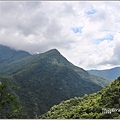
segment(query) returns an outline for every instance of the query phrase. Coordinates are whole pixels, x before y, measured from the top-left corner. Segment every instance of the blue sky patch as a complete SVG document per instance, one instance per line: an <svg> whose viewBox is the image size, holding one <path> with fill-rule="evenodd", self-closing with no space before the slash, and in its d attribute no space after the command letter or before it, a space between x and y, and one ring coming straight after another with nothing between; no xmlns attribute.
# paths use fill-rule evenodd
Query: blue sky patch
<svg viewBox="0 0 120 120"><path fill-rule="evenodd" d="M72 30L74 33L82 33L82 28L84 27L73 27Z"/></svg>
<svg viewBox="0 0 120 120"><path fill-rule="evenodd" d="M104 37L99 39L99 41L109 40L112 41L114 37L113 35L108 35Z"/></svg>
<svg viewBox="0 0 120 120"><path fill-rule="evenodd" d="M86 12L88 15L96 13L96 10L94 9L91 10Z"/></svg>
<svg viewBox="0 0 120 120"><path fill-rule="evenodd" d="M110 40L111 42L114 38L114 35L108 35L102 38L97 39L95 43L98 44L103 41L106 40Z"/></svg>

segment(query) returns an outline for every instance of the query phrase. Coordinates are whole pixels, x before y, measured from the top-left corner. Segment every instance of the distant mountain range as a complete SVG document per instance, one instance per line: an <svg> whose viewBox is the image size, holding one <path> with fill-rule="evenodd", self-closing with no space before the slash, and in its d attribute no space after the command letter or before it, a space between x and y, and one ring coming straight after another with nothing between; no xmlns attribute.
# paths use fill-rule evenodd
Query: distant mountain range
<svg viewBox="0 0 120 120"><path fill-rule="evenodd" d="M120 77L120 67L115 67L115 68L103 70L88 70L89 73L95 75L100 76L107 79L112 80L116 79L119 75Z"/></svg>
<svg viewBox="0 0 120 120"><path fill-rule="evenodd" d="M35 116L40 115L46 112L54 105L59 103L64 100L66 100L75 97L80 97L85 95L83 94L88 94L96 92L100 90L104 87L110 83L110 80L104 79L104 78L89 74L88 72L83 69L73 65L73 64L69 62L66 58L62 56L58 50L54 49L51 50L44 53L32 55L27 52L23 51L17 51L5 46L0 45L0 73L1 79L6 78L9 82L12 85L17 86L20 88L15 90L11 90L11 92L15 94L19 100L22 107L30 119L31 118L35 118Z"/></svg>

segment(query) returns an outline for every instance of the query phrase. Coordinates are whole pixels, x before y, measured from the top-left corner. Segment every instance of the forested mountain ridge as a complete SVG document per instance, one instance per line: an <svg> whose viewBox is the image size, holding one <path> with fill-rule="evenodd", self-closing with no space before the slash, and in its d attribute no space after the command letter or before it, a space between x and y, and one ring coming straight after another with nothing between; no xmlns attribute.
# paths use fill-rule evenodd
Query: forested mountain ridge
<svg viewBox="0 0 120 120"><path fill-rule="evenodd" d="M62 66L66 67L65 66L70 69L72 69L81 77L85 80L90 81L99 85L100 86L104 87L110 83L110 81L106 79L93 75L89 74L88 72L81 68L76 66L69 62L66 58L62 56L58 50L54 49L51 50L44 53L34 55L30 55L23 58L19 59L16 61L11 62L8 64L3 65L5 66L0 66L0 74L1 76L12 75L18 72L19 71L23 70L27 68L29 69L29 68L33 66L31 65L36 65L39 63L37 62L42 62L44 58L45 59L49 59L46 61L51 64L51 62L54 66L55 64L62 67Z"/></svg>
<svg viewBox="0 0 120 120"><path fill-rule="evenodd" d="M88 70L89 73L95 75L100 76L107 79L112 80L116 79L119 75L120 77L120 67L116 67L114 68L103 70Z"/></svg>
<svg viewBox="0 0 120 120"><path fill-rule="evenodd" d="M20 50L18 50L18 51L6 46L0 45L0 65L2 65L10 63L20 59L24 58L28 56L29 56L31 55L27 52Z"/></svg>
<svg viewBox="0 0 120 120"><path fill-rule="evenodd" d="M67 60L59 57L63 57L55 50L51 50L50 52L46 52L45 54L41 54L36 56L33 57L35 57L31 62L27 62L26 66L24 66L24 69L12 75L13 79L13 83L15 80L15 85L20 87L22 89L17 90L16 93L19 97L22 104L32 119L36 114L38 115L47 112L52 105L57 104L63 100L66 100L76 96L82 96L86 93L88 94L99 90L103 88L102 87L92 82L88 79L85 79L79 76L73 69L66 66L64 62ZM65 60L63 63L61 59Z"/></svg>
<svg viewBox="0 0 120 120"><path fill-rule="evenodd" d="M100 91L99 92L87 95L87 94L82 97L77 97L67 100L68 101L63 101L59 104L58 105L54 105L48 112L44 114L39 117L41 119L120 119L120 77L117 77L119 78L114 81L108 86L104 88Z"/></svg>
<svg viewBox="0 0 120 120"><path fill-rule="evenodd" d="M8 76L10 77L9 82L15 86L19 86L19 89L13 91L17 97L18 97L22 107L23 107L27 114L29 118L35 118L36 115L38 115L42 114L46 112L54 105L59 103L63 100L66 100L76 96L77 97L85 95L83 94L88 94L101 90L102 88L110 83L111 82L107 80L99 77L90 75L90 74L83 69L73 65L73 64L69 62L66 58L62 56L58 50L54 49L51 50L44 53L32 55L28 54L27 53L26 57L20 57L22 58L11 62L9 62L3 66L0 66L0 76Z"/></svg>

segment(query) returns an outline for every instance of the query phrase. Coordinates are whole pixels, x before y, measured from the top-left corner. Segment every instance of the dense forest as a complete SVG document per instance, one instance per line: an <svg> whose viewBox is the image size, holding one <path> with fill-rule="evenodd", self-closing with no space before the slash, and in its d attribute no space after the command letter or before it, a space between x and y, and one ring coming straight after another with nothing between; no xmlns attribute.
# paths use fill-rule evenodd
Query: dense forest
<svg viewBox="0 0 120 120"><path fill-rule="evenodd" d="M86 71L83 69L76 66L71 63L63 56L61 54L58 50L54 49L48 51L44 53L36 54L32 55L24 51L17 51L5 46L0 45L0 56L1 54L0 63L0 76L5 79L9 83L8 87L11 94L18 99L20 108L22 108L22 111L28 116L23 118L35 118L40 115L43 114L49 110L53 105L58 104L63 100L67 100L74 97L81 97L85 95L83 94L88 94L96 92L100 90L104 87L110 83L110 81L106 79L96 76L90 74ZM17 89L13 89L9 86L17 86Z"/></svg>
<svg viewBox="0 0 120 120"><path fill-rule="evenodd" d="M68 100L69 101L73 100L74 102L74 97L77 99L82 99L83 95L87 100L88 96L92 98L93 97L94 98L96 94L94 95L90 95L91 93L95 93L111 83L111 81L94 75L89 74L89 73L82 68L76 66L71 63L63 56L61 54L58 50L54 49L48 51L44 53L36 54L32 55L27 52L23 51L17 51L5 46L0 45L0 100L0 118L23 118L21 119L30 118L37 118L43 114L45 114L51 107L60 103L60 102Z"/></svg>
<svg viewBox="0 0 120 120"><path fill-rule="evenodd" d="M65 101L63 101L59 104L58 105L54 105L49 111L38 117L41 119L78 119L82 118L86 119L90 118L91 119L116 119L120 118L120 77L119 77L109 85L104 88L96 93L90 94L86 94L82 97L75 97ZM12 89L19 89L19 88L15 86L11 86L7 81L8 78L0 78L0 118L8 119L11 118L16 118L20 119L29 118L29 117L24 110L20 104L19 99L19 98L12 93Z"/></svg>
<svg viewBox="0 0 120 120"><path fill-rule="evenodd" d="M84 97L76 97L66 101L62 101L59 105L54 105L48 112L43 115L42 115L38 118L49 119L78 119L82 118L86 119L90 118L91 119L120 119L120 77L117 78L119 79L117 79L108 86L103 89L100 91L96 93L90 94L89 95L85 94Z"/></svg>
<svg viewBox="0 0 120 120"><path fill-rule="evenodd" d="M15 89L19 89L18 88L17 86L13 86L9 84L8 79L11 79L7 77L1 77L0 80L0 119L8 119L17 118L19 119L28 118L28 117L25 111L23 110L21 105L20 104L19 98L15 94L13 90Z"/></svg>

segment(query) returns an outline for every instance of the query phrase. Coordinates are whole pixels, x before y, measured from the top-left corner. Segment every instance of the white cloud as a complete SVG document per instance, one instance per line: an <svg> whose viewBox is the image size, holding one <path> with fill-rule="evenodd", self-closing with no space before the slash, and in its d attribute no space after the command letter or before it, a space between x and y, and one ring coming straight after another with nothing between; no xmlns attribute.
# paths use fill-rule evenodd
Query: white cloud
<svg viewBox="0 0 120 120"><path fill-rule="evenodd" d="M102 69L109 68L115 66L120 65L119 59L120 57L120 53L119 49L120 45L120 13L119 15L120 7L120 2L118 1L112 2L114 1L110 1L102 2L98 1L92 2L94 1L87 2L79 1L81 2L75 1L63 1L54 2L56 1L32 2L25 2L23 1L19 2L0 2L0 44L7 45L17 49L25 50L31 53L44 52L48 50L53 48L57 48L66 58L74 64L86 69ZM74 32L71 28L82 28L79 35ZM87 14L88 12L92 12L92 14ZM113 37L111 40L109 36Z"/></svg>

